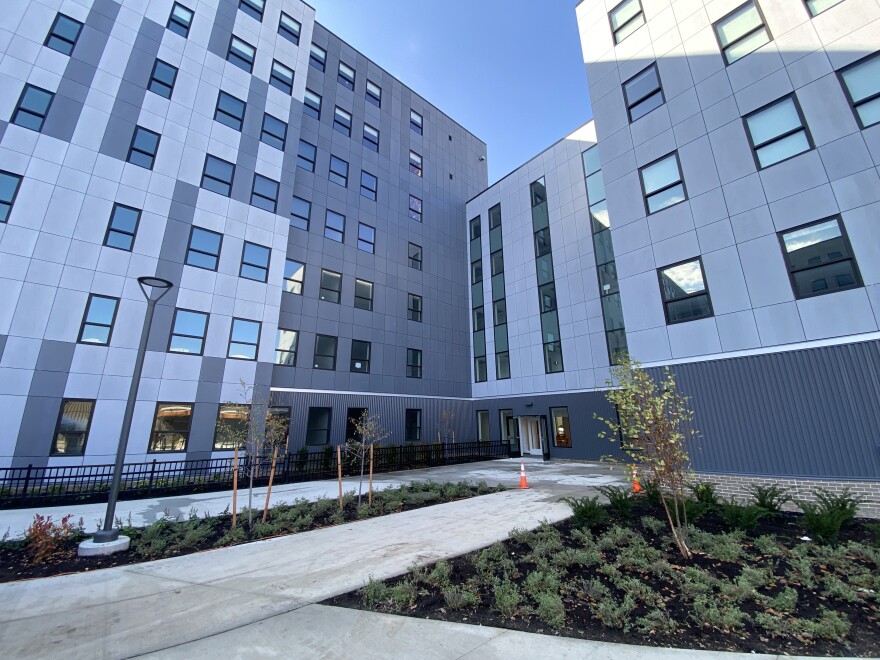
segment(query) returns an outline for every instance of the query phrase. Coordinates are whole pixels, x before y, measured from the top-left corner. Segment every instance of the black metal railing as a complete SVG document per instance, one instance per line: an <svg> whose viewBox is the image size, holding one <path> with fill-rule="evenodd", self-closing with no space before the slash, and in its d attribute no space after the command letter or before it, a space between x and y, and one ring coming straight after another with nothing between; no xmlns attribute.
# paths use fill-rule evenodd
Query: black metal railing
<svg viewBox="0 0 880 660"><path fill-rule="evenodd" d="M42 505L97 502L106 500L114 465L47 467L30 466L0 469L0 508L21 508ZM231 489L233 482L234 463L232 457L177 461L153 461L123 465L120 500ZM374 473L387 472L465 463L508 457L509 444L471 441L461 443L414 444L390 446L376 446L374 450ZM337 478L337 455L335 446L320 448L307 448L278 457L273 483L292 483ZM267 485L271 469L271 455L254 459L254 484L260 486ZM247 485L251 467L250 458L244 454L239 460L239 488ZM355 457L343 451L343 476L357 475L359 463Z"/></svg>

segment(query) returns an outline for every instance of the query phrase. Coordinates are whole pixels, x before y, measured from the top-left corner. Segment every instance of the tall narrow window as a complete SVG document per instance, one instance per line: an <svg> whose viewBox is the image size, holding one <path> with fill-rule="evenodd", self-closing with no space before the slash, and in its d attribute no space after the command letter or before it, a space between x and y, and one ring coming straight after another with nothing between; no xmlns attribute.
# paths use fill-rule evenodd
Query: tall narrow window
<svg viewBox="0 0 880 660"><path fill-rule="evenodd" d="M410 126L411 130L420 135L424 134L423 133L423 119L422 115L415 111L411 109L410 114Z"/></svg>
<svg viewBox="0 0 880 660"><path fill-rule="evenodd" d="M227 54L227 60L248 73L252 73L256 50L253 46L233 35L231 38Z"/></svg>
<svg viewBox="0 0 880 660"><path fill-rule="evenodd" d="M235 359L252 360L256 360L257 356L261 323L256 321L238 318L234 318L232 321L227 357Z"/></svg>
<svg viewBox="0 0 880 660"><path fill-rule="evenodd" d="M409 378L422 378L422 349L417 349L407 348L407 367L406 376Z"/></svg>
<svg viewBox="0 0 880 660"><path fill-rule="evenodd" d="M368 102L374 105L378 108L381 108L382 91L380 87L368 79L366 85L366 98Z"/></svg>
<svg viewBox="0 0 880 660"><path fill-rule="evenodd" d="M422 200L416 196L409 194L409 217L418 222L422 222Z"/></svg>
<svg viewBox="0 0 880 660"><path fill-rule="evenodd" d="M15 201L22 180L21 176L10 172L0 171L0 223L6 223Z"/></svg>
<svg viewBox="0 0 880 660"><path fill-rule="evenodd" d="M329 180L343 187L347 187L349 163L346 161L331 154L329 165Z"/></svg>
<svg viewBox="0 0 880 660"><path fill-rule="evenodd" d="M113 207L103 245L126 251L131 251L133 246L142 210L116 203ZM0 211L0 217L2 217L2 211Z"/></svg>
<svg viewBox="0 0 880 660"><path fill-rule="evenodd" d="M322 102L322 97L309 89L305 89L303 113L320 121Z"/></svg>
<svg viewBox="0 0 880 660"><path fill-rule="evenodd" d="M62 399L51 450L51 455L68 456L83 456L91 424L95 404L95 400L75 399Z"/></svg>
<svg viewBox="0 0 880 660"><path fill-rule="evenodd" d="M422 270L422 247L412 243L408 243L408 253L409 265L410 267L420 271Z"/></svg>
<svg viewBox="0 0 880 660"><path fill-rule="evenodd" d="M58 13L45 40L44 45L65 55L70 55L75 46L83 26L82 23L63 14Z"/></svg>
<svg viewBox="0 0 880 660"><path fill-rule="evenodd" d="M330 441L330 433L332 412L332 408L326 407L310 407L308 413L306 436L306 446L315 446L328 445Z"/></svg>
<svg viewBox="0 0 880 660"><path fill-rule="evenodd" d="M336 361L338 338L319 334L316 338L313 369L322 370L336 370Z"/></svg>
<svg viewBox="0 0 880 660"><path fill-rule="evenodd" d="M376 238L375 233L375 228L359 221L358 226L358 237L357 246L359 250L367 252L371 254L375 254L375 242Z"/></svg>
<svg viewBox="0 0 880 660"><path fill-rule="evenodd" d="M361 173L360 194L368 199L372 201L377 201L377 193L378 181L376 176L362 169Z"/></svg>
<svg viewBox="0 0 880 660"><path fill-rule="evenodd" d="M214 451L233 450L238 446L246 443L249 431L249 420L251 412L251 405L241 404L221 404L219 408L215 427L213 447Z"/></svg>
<svg viewBox="0 0 880 660"><path fill-rule="evenodd" d="M555 447L570 448L572 445L568 409L567 407L550 408L550 413L553 425L554 443Z"/></svg>
<svg viewBox="0 0 880 660"><path fill-rule="evenodd" d="M415 152L410 150L409 155L409 167L410 171L420 177L423 175L423 161L421 155Z"/></svg>
<svg viewBox="0 0 880 660"><path fill-rule="evenodd" d="M285 263L284 280L284 291L297 295L301 295L303 291L304 280L305 264L296 261L291 259L286 259Z"/></svg>
<svg viewBox="0 0 880 660"><path fill-rule="evenodd" d="M128 162L141 167L152 170L158 149L160 138L159 134L144 128L140 126L136 126L128 154L127 159Z"/></svg>
<svg viewBox="0 0 880 660"><path fill-rule="evenodd" d="M286 123L265 112L261 132L261 141L279 150L283 151L285 147L287 131L288 127Z"/></svg>
<svg viewBox="0 0 880 660"><path fill-rule="evenodd" d="M299 143L297 159L297 166L309 172L315 172L316 152L316 146L303 140L300 140Z"/></svg>
<svg viewBox="0 0 880 660"><path fill-rule="evenodd" d="M98 345L109 345L118 309L119 298L90 294L82 322L78 340L79 343Z"/></svg>
<svg viewBox="0 0 880 660"><path fill-rule="evenodd" d="M477 431L478 441L481 442L488 442L490 439L490 419L488 410L476 410Z"/></svg>
<svg viewBox="0 0 880 660"><path fill-rule="evenodd" d="M311 202L295 196L293 196L292 200L290 225L300 230L308 231L310 222Z"/></svg>
<svg viewBox="0 0 880 660"><path fill-rule="evenodd" d="M39 132L40 132L54 97L52 92L26 83L11 119L11 123Z"/></svg>
<svg viewBox="0 0 880 660"><path fill-rule="evenodd" d="M279 187L279 183L273 180L256 173L254 177L250 203L254 206L272 213L276 212Z"/></svg>
<svg viewBox="0 0 880 660"><path fill-rule="evenodd" d="M363 134L362 141L363 145L372 150L378 153L379 149L380 132L376 129L368 124L365 123L363 127Z"/></svg>
<svg viewBox="0 0 880 660"><path fill-rule="evenodd" d="M337 131L349 137L351 136L352 115L348 112L336 105L334 112L334 117L333 128Z"/></svg>
<svg viewBox="0 0 880 660"><path fill-rule="evenodd" d="M283 12L281 14L278 29L278 34L298 46L299 44L301 29L301 23Z"/></svg>
<svg viewBox="0 0 880 660"><path fill-rule="evenodd" d="M327 209L326 213L324 234L325 238L342 243L344 240L345 220L345 216Z"/></svg>
<svg viewBox="0 0 880 660"><path fill-rule="evenodd" d="M653 63L623 84L623 88L630 122L636 121L662 105L665 101L662 89L657 64Z"/></svg>
<svg viewBox="0 0 880 660"><path fill-rule="evenodd" d="M670 324L689 321L712 316L713 314L711 303L703 275L701 259L695 259L670 266L658 270L667 323Z"/></svg>
<svg viewBox="0 0 880 660"><path fill-rule="evenodd" d="M851 105L855 113L861 128L866 128L880 122L880 53L875 53L858 61L841 70L839 74Z"/></svg>
<svg viewBox="0 0 880 660"><path fill-rule="evenodd" d="M405 441L410 442L421 442L421 409L405 409Z"/></svg>
<svg viewBox="0 0 880 660"><path fill-rule="evenodd" d="M423 310L422 301L422 296L410 293L408 296L408 320L418 322L422 322L422 314Z"/></svg>
<svg viewBox="0 0 880 660"><path fill-rule="evenodd" d="M166 28L176 33L187 39L194 15L194 11L176 2L173 7L166 25Z"/></svg>
<svg viewBox="0 0 880 660"><path fill-rule="evenodd" d="M780 234L780 239L788 268L792 287L796 298L800 299L863 286L862 281L846 234L839 218L835 217L806 225Z"/></svg>
<svg viewBox="0 0 880 660"><path fill-rule="evenodd" d="M240 270L240 277L261 282L267 282L271 251L269 248L245 241L242 254L242 258Z"/></svg>
<svg viewBox="0 0 880 660"><path fill-rule="evenodd" d="M759 168L764 168L810 150L813 146L811 137L803 121L803 117L795 96L791 95L773 103L748 115L744 119L752 149Z"/></svg>
<svg viewBox="0 0 880 660"><path fill-rule="evenodd" d="M339 304L341 299L342 274L322 268L321 275L319 297L320 300L332 303Z"/></svg>
<svg viewBox="0 0 880 660"><path fill-rule="evenodd" d="M310 65L322 72L326 71L325 70L326 57L327 53L326 50L315 44L311 44L310 49Z"/></svg>
<svg viewBox="0 0 880 660"><path fill-rule="evenodd" d="M193 403L157 403L156 411L149 444L148 452L182 452L186 450L191 426L193 407Z"/></svg>
<svg viewBox="0 0 880 660"><path fill-rule="evenodd" d="M214 192L229 197L230 197L235 167L233 164L208 154L206 157L204 169L201 183L201 187Z"/></svg>
<svg viewBox="0 0 880 660"><path fill-rule="evenodd" d="M645 204L647 213L651 214L678 203L685 201L687 198L676 151L644 167L639 170L643 188Z"/></svg>
<svg viewBox="0 0 880 660"><path fill-rule="evenodd" d="M297 331L279 328L277 331L276 341L275 364L285 366L295 366L297 353L298 335Z"/></svg>
<svg viewBox="0 0 880 660"><path fill-rule="evenodd" d="M242 131L243 122L246 106L245 102L221 90L219 93L214 115L214 120L230 127L237 131Z"/></svg>
<svg viewBox="0 0 880 660"><path fill-rule="evenodd" d="M222 241L222 235L216 232L194 226L191 231L189 243L185 258L185 264L192 266L213 271L217 271Z"/></svg>
<svg viewBox="0 0 880 660"><path fill-rule="evenodd" d="M359 340L352 340L350 364L350 372L370 374L370 365L371 343Z"/></svg>
<svg viewBox="0 0 880 660"><path fill-rule="evenodd" d="M355 76L356 74L354 69L341 61L339 63L337 81L350 90L354 90L355 80Z"/></svg>
<svg viewBox="0 0 880 660"><path fill-rule="evenodd" d="M715 23L714 27L717 38L726 62L729 65L770 42L772 38L764 23L763 18L756 2L750 0Z"/></svg>
<svg viewBox="0 0 880 660"><path fill-rule="evenodd" d="M177 308L175 309L168 351L170 352L194 355L202 355L208 322L208 313Z"/></svg>
<svg viewBox="0 0 880 660"><path fill-rule="evenodd" d="M178 69L164 61L156 59L148 85L148 90L153 92L165 98L170 99L172 95Z"/></svg>
<svg viewBox="0 0 880 660"><path fill-rule="evenodd" d="M360 279L356 279L355 284L354 307L368 311L373 311L373 296L374 286L372 282Z"/></svg>
<svg viewBox="0 0 880 660"><path fill-rule="evenodd" d="M617 5L609 12L609 18L615 44L618 44L633 33L640 27L645 24L645 20L641 5L639 0L622 0L624 1Z"/></svg>
<svg viewBox="0 0 880 660"><path fill-rule="evenodd" d="M265 4L265 0L240 0L239 5L239 9L243 11L246 14L261 22L262 21Z"/></svg>
<svg viewBox="0 0 880 660"><path fill-rule="evenodd" d="M292 91L294 79L294 71L276 60L273 60L269 83L274 87L289 95Z"/></svg>

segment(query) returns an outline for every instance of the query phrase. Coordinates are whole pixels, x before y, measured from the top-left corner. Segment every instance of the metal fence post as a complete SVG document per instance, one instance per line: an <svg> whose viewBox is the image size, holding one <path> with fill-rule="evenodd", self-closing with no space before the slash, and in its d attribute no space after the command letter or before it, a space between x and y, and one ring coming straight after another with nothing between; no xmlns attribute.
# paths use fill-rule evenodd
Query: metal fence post
<svg viewBox="0 0 880 660"><path fill-rule="evenodd" d="M149 479L147 495L151 496L154 482L154 478L156 466L156 459L153 459L152 462Z"/></svg>
<svg viewBox="0 0 880 660"><path fill-rule="evenodd" d="M32 464L28 464L27 470L25 478L24 487L22 492L25 499L28 497L28 488L31 476Z"/></svg>

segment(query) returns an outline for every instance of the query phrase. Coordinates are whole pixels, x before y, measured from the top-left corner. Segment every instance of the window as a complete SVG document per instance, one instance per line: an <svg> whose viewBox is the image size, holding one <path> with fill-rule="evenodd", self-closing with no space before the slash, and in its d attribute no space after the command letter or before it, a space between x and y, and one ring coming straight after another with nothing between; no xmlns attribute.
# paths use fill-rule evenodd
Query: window
<svg viewBox="0 0 880 660"><path fill-rule="evenodd" d="M665 102L656 62L631 78L623 84L623 88L630 122L636 121L661 105Z"/></svg>
<svg viewBox="0 0 880 660"><path fill-rule="evenodd" d="M192 421L193 403L157 403L156 412L148 449L149 452L181 452L186 450Z"/></svg>
<svg viewBox="0 0 880 660"><path fill-rule="evenodd" d="M348 177L348 170L349 166L348 162L331 154L329 166L329 180L344 187L347 187Z"/></svg>
<svg viewBox="0 0 880 660"><path fill-rule="evenodd" d="M75 46L82 28L83 24L63 14L58 13L45 40L44 45L65 55L70 55Z"/></svg>
<svg viewBox="0 0 880 660"><path fill-rule="evenodd" d="M410 114L410 126L411 130L420 135L424 134L423 133L423 119L422 115L415 111L411 109Z"/></svg>
<svg viewBox="0 0 880 660"><path fill-rule="evenodd" d="M472 318L473 332L479 332L485 330L485 312L483 307L472 308Z"/></svg>
<svg viewBox="0 0 880 660"><path fill-rule="evenodd" d="M422 297L411 293L408 296L408 319L417 322L422 322Z"/></svg>
<svg viewBox="0 0 880 660"><path fill-rule="evenodd" d="M78 339L78 343L98 345L109 345L118 308L119 298L91 294L88 300Z"/></svg>
<svg viewBox="0 0 880 660"><path fill-rule="evenodd" d="M333 128L339 132L349 137L351 136L352 115L338 106L335 107L334 115Z"/></svg>
<svg viewBox="0 0 880 660"><path fill-rule="evenodd" d="M847 237L839 218L835 217L806 225L780 234L780 239L788 268L794 295L799 299L862 286L861 278Z"/></svg>
<svg viewBox="0 0 880 660"><path fill-rule="evenodd" d="M371 254L375 254L375 228L364 223L358 222L358 238L357 245L358 249L367 252Z"/></svg>
<svg viewBox="0 0 880 660"><path fill-rule="evenodd" d="M414 195L409 195L409 217L418 222L422 222L422 200Z"/></svg>
<svg viewBox="0 0 880 660"><path fill-rule="evenodd" d="M55 95L44 89L29 84L25 84L10 123L39 132L42 128L45 119Z"/></svg>
<svg viewBox="0 0 880 660"><path fill-rule="evenodd" d="M277 149L283 151L285 147L287 131L287 124L271 115L265 112L261 132L261 141Z"/></svg>
<svg viewBox="0 0 880 660"><path fill-rule="evenodd" d="M366 88L366 100L378 108L381 108L381 103L382 91L380 87L371 81L367 79Z"/></svg>
<svg viewBox="0 0 880 660"><path fill-rule="evenodd" d="M166 28L176 33L187 39L194 15L194 12L179 3L175 3L170 14Z"/></svg>
<svg viewBox="0 0 880 660"><path fill-rule="evenodd" d="M253 184L250 204L257 207L272 213L276 212L279 187L279 183L275 181L255 173Z"/></svg>
<svg viewBox="0 0 880 660"><path fill-rule="evenodd" d="M503 250L498 250L490 255L491 274L493 277L502 273L503 273L504 269Z"/></svg>
<svg viewBox="0 0 880 660"><path fill-rule="evenodd" d="M325 70L326 57L327 53L326 50L320 47L315 44L311 44L310 51L310 65L322 72L326 71Z"/></svg>
<svg viewBox="0 0 880 660"><path fill-rule="evenodd" d="M352 340L351 351L351 355L350 372L370 374L370 363L371 343L366 341Z"/></svg>
<svg viewBox="0 0 880 660"><path fill-rule="evenodd" d="M472 284L477 284L483 281L483 277L482 260L478 259L471 263L471 280Z"/></svg>
<svg viewBox="0 0 880 660"><path fill-rule="evenodd" d="M314 360L314 369L325 370L336 370L337 337L328 336L318 334L316 338Z"/></svg>
<svg viewBox="0 0 880 660"><path fill-rule="evenodd" d="M295 366L297 353L298 335L297 331L278 328L276 338L275 364L286 366Z"/></svg>
<svg viewBox="0 0 880 660"><path fill-rule="evenodd" d="M297 295L301 295L303 291L304 279L305 265L294 260L285 259L284 282L284 291Z"/></svg>
<svg viewBox="0 0 880 660"><path fill-rule="evenodd" d="M337 79L339 83L350 90L354 90L355 80L355 70L340 60Z"/></svg>
<svg viewBox="0 0 880 660"><path fill-rule="evenodd" d="M217 271L222 241L222 235L216 232L193 226L191 232L189 243L184 262L188 265L213 271Z"/></svg>
<svg viewBox="0 0 880 660"><path fill-rule="evenodd" d="M252 73L256 49L246 42L233 35L231 38L226 59L248 73Z"/></svg>
<svg viewBox="0 0 880 660"><path fill-rule="evenodd" d="M609 17L615 45L621 43L625 38L629 36L645 23L645 19L643 14L641 5L639 0L624 0L610 11Z"/></svg>
<svg viewBox="0 0 880 660"><path fill-rule="evenodd" d="M816 16L821 13L842 2L844 0L805 0L809 11L812 16Z"/></svg>
<svg viewBox="0 0 880 660"><path fill-rule="evenodd" d="M500 380L504 379L508 379L511 377L509 351L504 351L502 352L496 352L496 379Z"/></svg>
<svg viewBox="0 0 880 660"><path fill-rule="evenodd" d="M728 65L738 60L771 41L771 36L765 25L764 21L756 2L750 0L714 24L715 32L725 60Z"/></svg>
<svg viewBox="0 0 880 660"><path fill-rule="evenodd" d="M193 355L202 355L208 320L208 313L176 308L174 315L168 351Z"/></svg>
<svg viewBox="0 0 880 660"><path fill-rule="evenodd" d="M365 123L363 127L363 136L362 141L363 145L372 150L378 153L379 147L380 132L376 129L368 124Z"/></svg>
<svg viewBox="0 0 880 660"><path fill-rule="evenodd" d="M501 409L499 412L499 417L501 432L501 441L509 445L518 436L517 422L514 417L512 409Z"/></svg>
<svg viewBox="0 0 880 660"><path fill-rule="evenodd" d="M407 348L407 361L406 376L409 378L422 378L422 350L418 349Z"/></svg>
<svg viewBox="0 0 880 660"><path fill-rule="evenodd" d="M245 404L221 404L219 408L215 428L213 450L234 450L237 446L246 445L249 431L250 406Z"/></svg>
<svg viewBox="0 0 880 660"><path fill-rule="evenodd" d="M234 359L252 360L256 360L261 326L261 322L238 318L233 318L228 349L227 357Z"/></svg>
<svg viewBox="0 0 880 660"><path fill-rule="evenodd" d="M372 311L373 307L373 290L374 286L372 282L360 279L355 279L354 307L368 311Z"/></svg>
<svg viewBox="0 0 880 660"><path fill-rule="evenodd" d="M127 251L131 251L133 246L141 214L141 210L116 203L113 207L104 242L105 246ZM2 202L0 202L0 220L3 216ZM2 187L2 174L0 174L0 187Z"/></svg>
<svg viewBox="0 0 880 660"><path fill-rule="evenodd" d="M135 165L151 170L154 164L155 159L159 144L160 138L159 134L139 126L136 126L126 161Z"/></svg>
<svg viewBox="0 0 880 660"><path fill-rule="evenodd" d="M316 154L316 146L303 140L300 140L299 145L297 159L297 166L309 172L314 172L315 168Z"/></svg>
<svg viewBox="0 0 880 660"><path fill-rule="evenodd" d="M235 167L233 164L208 154L206 157L202 180L201 187L219 194L229 197L231 193L231 189Z"/></svg>
<svg viewBox="0 0 880 660"><path fill-rule="evenodd" d="M506 307L506 299L502 299L497 301L493 302L493 325L497 326L507 324ZM542 306L540 309L541 312L548 311ZM553 309L555 309L555 296L553 302ZM553 286L552 282L550 286ZM539 291L540 296L541 291Z"/></svg>
<svg viewBox="0 0 880 660"><path fill-rule="evenodd" d="M292 90L294 78L294 71L276 60L273 61L270 77L270 84L288 95L292 94Z"/></svg>
<svg viewBox="0 0 880 660"><path fill-rule="evenodd" d="M340 303L342 282L342 274L325 269L322 269L321 273L319 297L320 300L338 304Z"/></svg>
<svg viewBox="0 0 880 660"><path fill-rule="evenodd" d="M476 417L478 436L478 441L483 442L488 442L490 439L490 431L489 412L486 410L478 410L476 413Z"/></svg>
<svg viewBox="0 0 880 660"><path fill-rule="evenodd" d="M410 442L421 442L421 409L405 409L405 441Z"/></svg>
<svg viewBox="0 0 880 660"><path fill-rule="evenodd" d="M167 99L171 98L178 71L177 68L161 60L156 59L148 85L148 90L153 92Z"/></svg>
<svg viewBox="0 0 880 660"><path fill-rule="evenodd" d="M475 382L487 382L488 376L487 361L485 355L474 358L474 366Z"/></svg>
<svg viewBox="0 0 880 660"><path fill-rule="evenodd" d="M327 209L326 213L325 222L324 237L342 243L344 240L345 216Z"/></svg>
<svg viewBox="0 0 880 660"><path fill-rule="evenodd" d="M300 230L308 231L309 227L311 206L311 202L295 196L293 196L292 201L290 225Z"/></svg>
<svg viewBox="0 0 880 660"><path fill-rule="evenodd" d="M347 440L362 441L362 436L357 429L357 424L361 421L365 414L368 415L369 413L367 408L348 408L346 416L346 430L345 439Z"/></svg>
<svg viewBox="0 0 880 660"><path fill-rule="evenodd" d="M322 97L309 89L305 89L304 104L303 110L305 114L314 118L320 120L322 101Z"/></svg>
<svg viewBox="0 0 880 660"><path fill-rule="evenodd" d="M265 2L265 0L240 0L239 7L243 12L261 22L262 21Z"/></svg>
<svg viewBox="0 0 880 660"><path fill-rule="evenodd" d="M840 71L840 75L845 90L861 128L866 128L880 122L880 53L876 53L851 65Z"/></svg>
<svg viewBox="0 0 880 660"><path fill-rule="evenodd" d="M301 30L301 23L283 12L281 14L278 29L278 34L287 39L296 45L299 45L300 34Z"/></svg>
<svg viewBox="0 0 880 660"><path fill-rule="evenodd" d="M95 400L71 399L62 399L51 450L51 455L69 456L74 455L83 455L85 449L95 404Z"/></svg>
<svg viewBox="0 0 880 660"><path fill-rule="evenodd" d="M332 408L322 407L310 407L308 414L306 436L306 446L313 446L328 445L330 440L330 428L332 412Z"/></svg>
<svg viewBox="0 0 880 660"><path fill-rule="evenodd" d="M748 115L744 118L750 143L759 169L764 168L810 150L813 146L811 137L803 122L803 117L795 96L791 95Z"/></svg>
<svg viewBox="0 0 880 660"><path fill-rule="evenodd" d="M22 177L16 174L4 171L0 171L0 222L6 223L10 213L14 204L21 183Z"/></svg>
<svg viewBox="0 0 880 660"><path fill-rule="evenodd" d="M420 177L422 176L422 170L423 164L422 157L414 151L410 150L409 155L409 167L410 171Z"/></svg>
<svg viewBox="0 0 880 660"><path fill-rule="evenodd" d="M554 443L556 447L570 448L572 445L568 412L568 407L550 408L550 413L553 425Z"/></svg>
<svg viewBox="0 0 880 660"><path fill-rule="evenodd" d="M237 131L241 131L245 112L246 104L245 102L221 90L218 95L217 105L215 109L214 120L226 125Z"/></svg>
<svg viewBox="0 0 880 660"><path fill-rule="evenodd" d="M408 243L408 252L409 266L421 272L423 263L422 260L422 247L412 243Z"/></svg>
<svg viewBox="0 0 880 660"><path fill-rule="evenodd" d="M640 169L640 173L647 213L651 214L668 207L686 200L687 198L680 170L677 153L672 153Z"/></svg>
<svg viewBox="0 0 880 660"><path fill-rule="evenodd" d="M658 270L667 323L669 324L694 320L713 316L710 298L703 278L701 258L693 260L674 265Z"/></svg>
<svg viewBox="0 0 880 660"><path fill-rule="evenodd" d="M378 184L377 177L370 173L363 170L361 172L360 194L365 197L373 201L377 201L377 188Z"/></svg>
<svg viewBox="0 0 880 660"><path fill-rule="evenodd" d="M266 283L268 276L268 271L271 252L269 248L245 241L242 254L242 258L240 270L240 276L244 278Z"/></svg>

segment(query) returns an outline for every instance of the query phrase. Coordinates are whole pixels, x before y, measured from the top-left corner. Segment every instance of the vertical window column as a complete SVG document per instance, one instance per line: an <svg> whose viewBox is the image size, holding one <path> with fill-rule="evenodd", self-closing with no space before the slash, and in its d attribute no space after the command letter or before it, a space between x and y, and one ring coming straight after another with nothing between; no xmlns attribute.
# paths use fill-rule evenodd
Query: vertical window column
<svg viewBox="0 0 880 660"><path fill-rule="evenodd" d="M478 215L469 222L471 274L472 322L474 365L474 381L479 383L487 380L487 366L485 332L485 317L483 285L481 226L481 219Z"/></svg>
<svg viewBox="0 0 880 660"><path fill-rule="evenodd" d="M541 315L541 327L545 372L549 374L563 372L564 368L559 327L555 287L555 278L552 257L552 250L547 199L545 181L543 177L531 184L530 191L535 249L537 280L539 296L539 307Z"/></svg>
<svg viewBox="0 0 880 660"><path fill-rule="evenodd" d="M497 204L489 210L489 230L491 277L492 303L495 346L496 380L507 379L511 378L510 365L504 272L504 262L502 241L501 214L501 205Z"/></svg>

